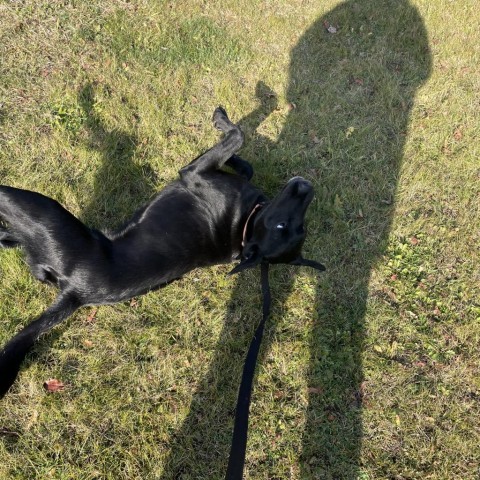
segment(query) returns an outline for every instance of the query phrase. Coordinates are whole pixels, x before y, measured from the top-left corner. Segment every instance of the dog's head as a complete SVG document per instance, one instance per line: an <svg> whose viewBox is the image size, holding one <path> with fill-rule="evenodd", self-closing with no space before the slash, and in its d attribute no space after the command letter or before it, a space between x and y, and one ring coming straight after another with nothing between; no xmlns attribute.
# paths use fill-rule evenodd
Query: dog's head
<svg viewBox="0 0 480 480"><path fill-rule="evenodd" d="M304 223L306 211L314 196L314 192L311 183L301 177L294 177L288 182L280 193L268 204L263 207L253 220L249 235L245 239L241 262L231 272L231 275L264 262L275 264L280 263L296 265L306 265L322 271L326 269L320 263L302 258L301 250L306 237Z"/></svg>

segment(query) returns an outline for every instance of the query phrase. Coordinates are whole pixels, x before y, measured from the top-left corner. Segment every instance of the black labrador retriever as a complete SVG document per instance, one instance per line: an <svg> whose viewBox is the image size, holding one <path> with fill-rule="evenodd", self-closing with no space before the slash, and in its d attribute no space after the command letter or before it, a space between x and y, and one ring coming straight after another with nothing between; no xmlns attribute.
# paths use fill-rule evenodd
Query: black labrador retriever
<svg viewBox="0 0 480 480"><path fill-rule="evenodd" d="M304 219L307 208L313 197L312 184L300 177L293 177L272 201L268 201L261 191L249 182L253 172L252 165L235 155L243 143L243 135L239 127L232 123L220 106L213 114L214 126L226 134L218 144L180 170L180 178L166 187L149 203L137 211L123 227L111 234L105 234L87 227L55 201L38 193L0 185L0 248L22 246L33 275L41 281L56 285L60 292L54 304L10 340L0 352L0 399L13 383L24 359L38 337L69 316L81 306L107 304L123 301L168 284L194 268L229 262L240 257L241 261L230 273L235 273L263 262L305 265L324 271L323 265L301 257L301 249L305 238ZM235 174L220 170L223 165L231 166Z"/></svg>

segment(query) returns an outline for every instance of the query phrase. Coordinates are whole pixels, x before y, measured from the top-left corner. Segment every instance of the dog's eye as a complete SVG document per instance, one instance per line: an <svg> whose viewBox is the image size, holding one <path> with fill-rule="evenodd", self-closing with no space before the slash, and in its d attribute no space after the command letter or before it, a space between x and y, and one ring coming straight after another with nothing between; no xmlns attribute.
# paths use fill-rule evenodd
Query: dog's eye
<svg viewBox="0 0 480 480"><path fill-rule="evenodd" d="M282 222L276 225L276 229L277 229L281 230L286 228L286 226L287 226L285 222Z"/></svg>

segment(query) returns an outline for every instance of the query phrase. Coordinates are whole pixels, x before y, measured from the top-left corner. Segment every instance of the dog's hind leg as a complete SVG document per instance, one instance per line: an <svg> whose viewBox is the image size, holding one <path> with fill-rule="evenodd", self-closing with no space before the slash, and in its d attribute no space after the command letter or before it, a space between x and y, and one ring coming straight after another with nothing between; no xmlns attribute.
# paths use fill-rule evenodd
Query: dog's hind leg
<svg viewBox="0 0 480 480"><path fill-rule="evenodd" d="M48 331L53 327L68 317L77 309L81 306L81 302L73 295L66 293L62 293L54 304L45 311L39 318L32 322L24 328L7 343L0 352L0 399L4 396L15 380L18 374L21 364L39 336Z"/></svg>
<svg viewBox="0 0 480 480"><path fill-rule="evenodd" d="M91 252L98 243L91 230L54 200L38 193L0 185L0 221L4 222L0 227L0 246L11 247L21 243L26 252L28 262L34 272L36 264L44 266L49 265L58 270L69 270L80 252Z"/></svg>
<svg viewBox="0 0 480 480"><path fill-rule="evenodd" d="M218 129L225 133L225 135L222 140L209 150L194 160L187 166L180 170L180 176L189 175L193 173L198 174L209 170L221 168L241 147L243 144L244 137L241 129L230 121L224 109L218 106L213 113L213 122Z"/></svg>
<svg viewBox="0 0 480 480"><path fill-rule="evenodd" d="M233 155L224 163L231 168L239 175L243 177L247 180L251 180L253 173L253 168L251 164L237 155Z"/></svg>

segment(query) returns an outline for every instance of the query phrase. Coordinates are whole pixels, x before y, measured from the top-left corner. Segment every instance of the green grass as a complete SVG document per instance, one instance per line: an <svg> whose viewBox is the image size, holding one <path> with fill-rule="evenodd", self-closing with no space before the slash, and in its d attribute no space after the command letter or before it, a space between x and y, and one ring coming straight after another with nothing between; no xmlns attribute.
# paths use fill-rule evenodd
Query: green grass
<svg viewBox="0 0 480 480"><path fill-rule="evenodd" d="M33 1L0 3L0 183L50 194L92 227L114 228L178 174L178 170L219 138L210 120L214 107L222 104L247 133L242 155L255 165L255 183L272 196L291 175L303 175L315 184L316 198L309 211L308 256L328 265L325 274L279 266L272 270L274 308L257 368L246 469L248 479L351 480L476 480L480 470L480 425L479 183L479 12L475 1L369 0L355 2L151 1ZM221 479L225 471L237 391L246 350L262 310L258 271L228 278L229 265L194 272L166 288L124 304L80 311L39 342L13 388L0 404L0 479ZM20 251L0 251L0 344L4 342L53 301L55 291L32 280ZM41 384L50 377L65 382L65 391L47 395ZM335 25L338 33L327 33L326 26Z"/></svg>

